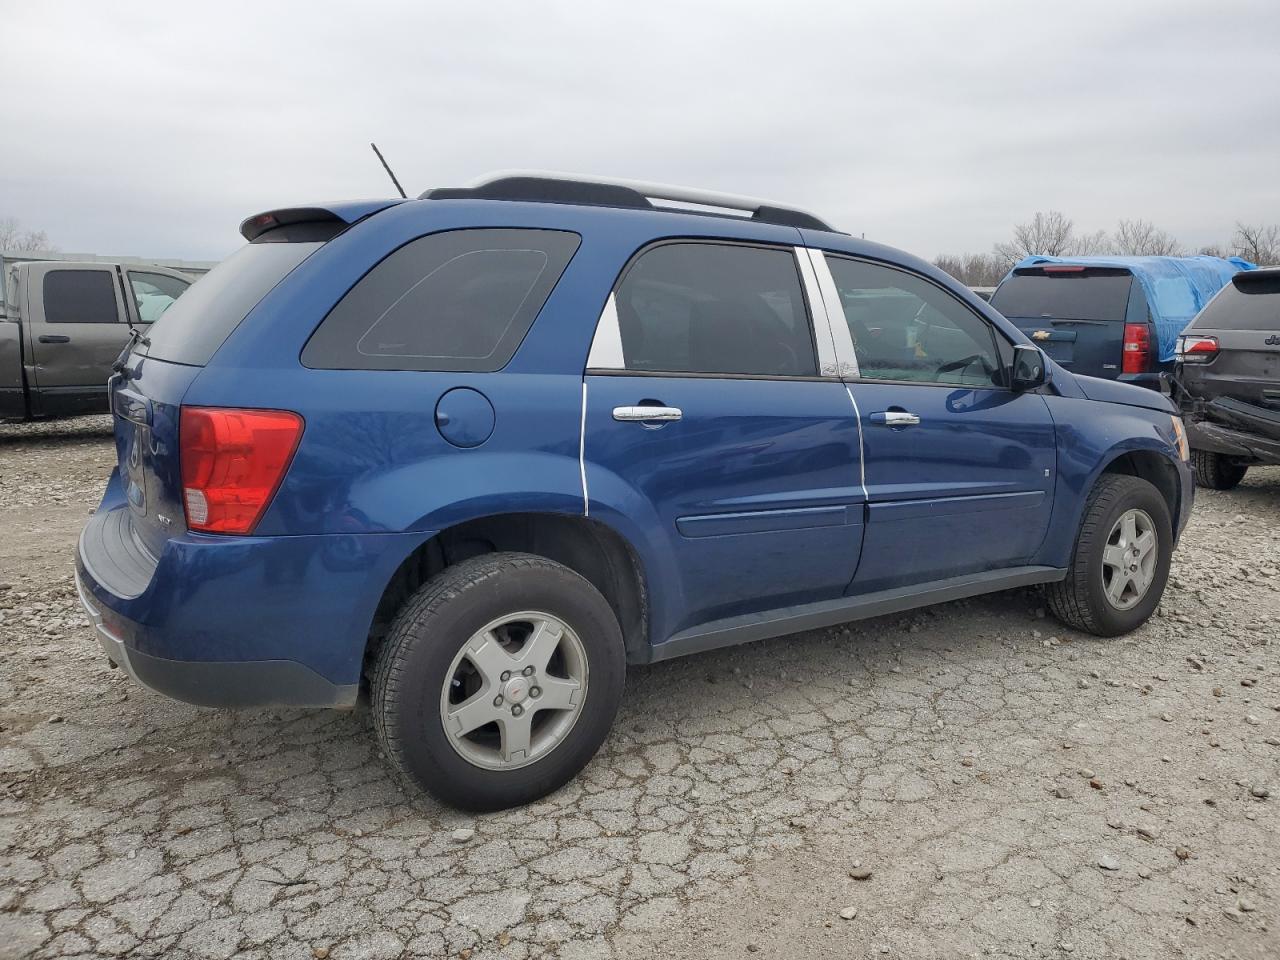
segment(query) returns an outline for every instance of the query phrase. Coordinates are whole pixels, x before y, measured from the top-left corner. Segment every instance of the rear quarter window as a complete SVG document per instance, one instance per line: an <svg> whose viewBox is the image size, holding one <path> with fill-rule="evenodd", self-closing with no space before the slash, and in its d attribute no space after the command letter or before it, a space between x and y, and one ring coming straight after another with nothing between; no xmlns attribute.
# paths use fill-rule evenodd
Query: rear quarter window
<svg viewBox="0 0 1280 960"><path fill-rule="evenodd" d="M445 232L422 237L395 250L360 280L327 315L302 351L302 363L311 368L492 372L507 365L580 244L579 235L562 231L521 229L472 229Z"/></svg>
<svg viewBox="0 0 1280 960"><path fill-rule="evenodd" d="M1243 330L1280 331L1280 272L1255 273L1247 272L1235 276L1195 319L1190 328L1202 330Z"/></svg>

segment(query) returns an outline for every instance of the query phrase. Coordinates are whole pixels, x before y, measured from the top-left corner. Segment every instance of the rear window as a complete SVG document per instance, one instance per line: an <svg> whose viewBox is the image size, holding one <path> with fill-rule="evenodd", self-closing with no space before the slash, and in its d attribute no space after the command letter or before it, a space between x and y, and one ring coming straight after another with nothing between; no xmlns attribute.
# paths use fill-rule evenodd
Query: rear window
<svg viewBox="0 0 1280 960"><path fill-rule="evenodd" d="M53 270L45 275L43 285L44 320L48 323L113 323L119 320L114 280L110 271L100 270Z"/></svg>
<svg viewBox="0 0 1280 960"><path fill-rule="evenodd" d="M469 229L427 235L396 250L365 275L329 313L303 350L302 363L311 368L493 372L510 360L581 242L576 233L527 229Z"/></svg>
<svg viewBox="0 0 1280 960"><path fill-rule="evenodd" d="M1125 320L1133 276L1126 271L1091 269L1077 272L1047 273L1037 267L1017 271L1002 283L990 300L991 305L1008 317L1116 321Z"/></svg>
<svg viewBox="0 0 1280 960"><path fill-rule="evenodd" d="M1255 273L1245 272L1236 275L1204 309L1191 325L1192 329L1240 330L1280 330L1280 272Z"/></svg>
<svg viewBox="0 0 1280 960"><path fill-rule="evenodd" d="M138 350L149 357L201 367L209 361L240 322L279 281L323 244L318 242L296 243L255 242L245 245L194 283L164 311L147 333L150 345L140 344Z"/></svg>

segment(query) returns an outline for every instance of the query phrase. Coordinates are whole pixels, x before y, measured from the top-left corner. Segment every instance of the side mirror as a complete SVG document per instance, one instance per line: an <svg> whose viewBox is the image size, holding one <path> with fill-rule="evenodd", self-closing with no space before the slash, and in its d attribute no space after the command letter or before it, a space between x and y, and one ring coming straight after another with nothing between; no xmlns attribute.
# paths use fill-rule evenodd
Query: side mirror
<svg viewBox="0 0 1280 960"><path fill-rule="evenodd" d="M1023 391L1032 390L1044 384L1048 378L1046 361L1044 355L1037 347L1027 344L1016 344L1014 348L1014 356L1010 370L1010 387L1015 391Z"/></svg>

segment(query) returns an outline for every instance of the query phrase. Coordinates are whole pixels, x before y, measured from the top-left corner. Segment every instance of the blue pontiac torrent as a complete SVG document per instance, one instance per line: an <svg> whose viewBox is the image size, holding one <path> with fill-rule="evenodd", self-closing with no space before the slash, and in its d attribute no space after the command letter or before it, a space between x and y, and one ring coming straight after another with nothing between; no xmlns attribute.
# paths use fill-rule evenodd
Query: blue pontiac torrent
<svg viewBox="0 0 1280 960"><path fill-rule="evenodd" d="M1009 588L1043 583L1051 610L1070 626L1105 637L1136 629L1157 607L1194 497L1183 425L1166 398L1150 390L1074 375L1050 362L1015 326L940 271L909 255L836 232L811 213L757 200L652 184L507 173L409 200L355 202L271 210L241 225L248 243L198 283L120 357L110 389L119 464L77 547L78 590L108 657L144 686L200 705L352 707L365 690L382 750L400 774L453 805L482 810L526 803L568 782L598 750L620 703L626 667Z"/></svg>

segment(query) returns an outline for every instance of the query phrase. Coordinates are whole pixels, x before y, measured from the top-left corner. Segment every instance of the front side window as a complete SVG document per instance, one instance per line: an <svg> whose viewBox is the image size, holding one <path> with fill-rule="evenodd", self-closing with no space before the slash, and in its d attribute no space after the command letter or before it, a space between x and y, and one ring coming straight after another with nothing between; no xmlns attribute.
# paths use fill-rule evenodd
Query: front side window
<svg viewBox="0 0 1280 960"><path fill-rule="evenodd" d="M782 249L700 242L677 242L654 247L641 254L628 269L616 291L615 300L625 368L635 371L760 376L815 376L817 369L811 327L793 252Z"/></svg>
<svg viewBox="0 0 1280 960"><path fill-rule="evenodd" d="M108 270L53 270L45 274L43 284L44 318L46 323L114 323L119 321L114 281Z"/></svg>
<svg viewBox="0 0 1280 960"><path fill-rule="evenodd" d="M969 386L998 386L1004 377L990 324L936 286L909 273L878 265L828 255L827 260L843 307L862 378Z"/></svg>
<svg viewBox="0 0 1280 960"><path fill-rule="evenodd" d="M487 372L499 370L511 359L579 245L579 235L562 231L523 229L474 229L432 234L409 243L390 254L359 281L328 314L302 352L303 364L313 368L464 371Z"/></svg>
<svg viewBox="0 0 1280 960"><path fill-rule="evenodd" d="M191 284L167 275L142 272L128 271L128 276L139 319L143 323L152 323L162 315L187 288Z"/></svg>

